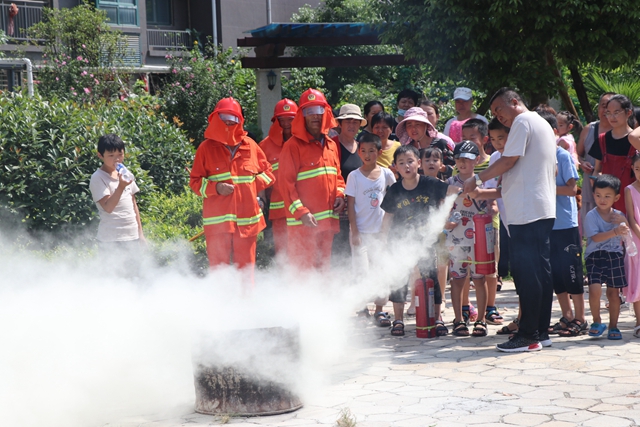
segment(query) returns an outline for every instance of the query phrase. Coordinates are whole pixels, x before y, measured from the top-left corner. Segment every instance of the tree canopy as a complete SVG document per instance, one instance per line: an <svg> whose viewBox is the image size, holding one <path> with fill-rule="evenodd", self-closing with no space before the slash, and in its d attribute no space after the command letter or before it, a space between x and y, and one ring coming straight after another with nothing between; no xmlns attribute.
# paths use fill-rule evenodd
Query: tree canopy
<svg viewBox="0 0 640 427"><path fill-rule="evenodd" d="M383 35L383 41L402 44L405 55L429 65L432 78L441 79L459 77L476 89L490 93L502 86L516 87L534 104L558 93L567 97L559 68L563 65L575 70L583 64L594 63L606 69L636 62L640 45L640 11L635 0L541 0L537 1L509 0L471 0L462 2L455 0L389 0L377 3L383 20L392 24ZM582 103L579 83L575 88Z"/></svg>

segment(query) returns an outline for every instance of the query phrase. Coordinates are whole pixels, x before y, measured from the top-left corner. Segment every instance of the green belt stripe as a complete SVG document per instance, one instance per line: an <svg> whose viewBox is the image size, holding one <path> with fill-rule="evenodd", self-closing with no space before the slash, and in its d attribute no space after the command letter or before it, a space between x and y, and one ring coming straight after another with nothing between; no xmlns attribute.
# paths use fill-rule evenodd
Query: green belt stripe
<svg viewBox="0 0 640 427"><path fill-rule="evenodd" d="M203 218L203 225L213 225L220 224L226 222L235 222L239 225L250 225L258 223L263 215L261 211L258 215L252 217L246 218L239 218L234 214L227 214L219 216L213 217Z"/></svg>
<svg viewBox="0 0 640 427"><path fill-rule="evenodd" d="M320 212L313 214L317 221L319 221L327 219L337 219L340 217L336 214L334 214L333 210L328 210L326 211ZM300 220L296 220L292 218L287 218L287 225L302 225L302 221Z"/></svg>
<svg viewBox="0 0 640 427"><path fill-rule="evenodd" d="M300 199L293 201L289 208L289 210L293 215L297 209L302 207L303 206L300 200L298 200Z"/></svg>
<svg viewBox="0 0 640 427"><path fill-rule="evenodd" d="M312 178L323 175L337 175L337 169L333 167L323 167L315 169L303 172L297 174L297 181L304 180Z"/></svg>
<svg viewBox="0 0 640 427"><path fill-rule="evenodd" d="M272 202L269 207L271 210L278 209L284 209L285 205L284 206L284 201L280 201L282 202Z"/></svg>
<svg viewBox="0 0 640 427"><path fill-rule="evenodd" d="M267 174L263 172L263 173L258 174L257 176L263 180L267 184L269 184L273 181L266 175Z"/></svg>
<svg viewBox="0 0 640 427"><path fill-rule="evenodd" d="M223 174L213 175L206 178L210 181L219 182L223 181L232 180L232 182L236 184L245 183L251 183L255 181L255 176L233 176L229 173L225 173Z"/></svg>
<svg viewBox="0 0 640 427"><path fill-rule="evenodd" d="M208 184L209 181L207 179L203 179L201 185L200 191L201 195L203 198L207 198L206 191Z"/></svg>
<svg viewBox="0 0 640 427"><path fill-rule="evenodd" d="M272 171L277 171L279 167L279 162L275 162L277 163L272 164Z"/></svg>

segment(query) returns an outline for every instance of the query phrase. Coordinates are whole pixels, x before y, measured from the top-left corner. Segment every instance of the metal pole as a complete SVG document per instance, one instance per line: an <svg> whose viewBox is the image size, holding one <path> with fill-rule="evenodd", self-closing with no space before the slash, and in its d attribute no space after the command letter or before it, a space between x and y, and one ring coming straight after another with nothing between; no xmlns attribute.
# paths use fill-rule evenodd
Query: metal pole
<svg viewBox="0 0 640 427"><path fill-rule="evenodd" d="M211 0L212 8L212 20L213 36L213 40L214 46L217 52L218 41L217 28L217 0Z"/></svg>
<svg viewBox="0 0 640 427"><path fill-rule="evenodd" d="M266 0L267 12L267 24L271 24L272 23L271 4L271 0Z"/></svg>

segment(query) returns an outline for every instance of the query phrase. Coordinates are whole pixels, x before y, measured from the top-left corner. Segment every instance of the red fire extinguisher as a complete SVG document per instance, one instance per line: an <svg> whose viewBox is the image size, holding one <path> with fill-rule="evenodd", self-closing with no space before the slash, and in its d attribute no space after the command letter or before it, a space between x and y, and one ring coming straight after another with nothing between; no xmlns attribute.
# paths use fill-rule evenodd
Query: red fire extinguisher
<svg viewBox="0 0 640 427"><path fill-rule="evenodd" d="M474 242L475 270L476 274L485 275L493 274L497 271L495 270L494 235L493 220L491 215L483 212L479 212L473 216L474 228Z"/></svg>
<svg viewBox="0 0 640 427"><path fill-rule="evenodd" d="M432 338L436 337L435 326L435 312L434 289L434 283L433 279L420 277L415 282L415 300L416 314L416 338Z"/></svg>

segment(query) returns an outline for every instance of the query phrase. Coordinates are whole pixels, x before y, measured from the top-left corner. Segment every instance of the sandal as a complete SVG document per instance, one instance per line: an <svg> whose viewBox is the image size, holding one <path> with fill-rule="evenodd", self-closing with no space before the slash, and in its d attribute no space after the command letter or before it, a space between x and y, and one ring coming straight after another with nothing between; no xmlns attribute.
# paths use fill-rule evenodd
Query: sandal
<svg viewBox="0 0 640 427"><path fill-rule="evenodd" d="M435 330L436 336L440 337L441 336L446 336L449 332L447 328L442 320L437 320L435 326Z"/></svg>
<svg viewBox="0 0 640 427"><path fill-rule="evenodd" d="M503 321L503 317L500 315L495 306L488 306L486 311L485 318L485 322L492 325L501 325Z"/></svg>
<svg viewBox="0 0 640 427"><path fill-rule="evenodd" d="M502 335L509 335L517 333L519 328L519 323L518 319L515 319L514 321L498 330L496 333ZM513 329L510 327L514 327Z"/></svg>
<svg viewBox="0 0 640 427"><path fill-rule="evenodd" d="M478 320L478 312L474 305L470 304L469 305L469 310L470 314L469 319L470 322L474 322Z"/></svg>
<svg viewBox="0 0 640 427"><path fill-rule="evenodd" d="M636 326L635 326L633 330L633 336L637 338L640 338L640 325Z"/></svg>
<svg viewBox="0 0 640 427"><path fill-rule="evenodd" d="M453 330L452 335L457 336L464 337L468 337L469 335L469 330L465 322L463 321L457 321L459 322L454 321L453 324Z"/></svg>
<svg viewBox="0 0 640 427"><path fill-rule="evenodd" d="M487 336L487 327L485 322L479 320L474 323L474 326L473 331L471 335L474 337L482 337Z"/></svg>
<svg viewBox="0 0 640 427"><path fill-rule="evenodd" d="M570 323L570 321L563 316L559 319L560 320L548 328L548 333L551 334L558 334L559 331L567 329Z"/></svg>
<svg viewBox="0 0 640 427"><path fill-rule="evenodd" d="M607 337L610 340L621 340L622 338L622 336L620 330L617 328L610 328Z"/></svg>
<svg viewBox="0 0 640 427"><path fill-rule="evenodd" d="M394 320L393 322L393 326L391 330L391 335L394 336L404 336L405 334L404 329L404 325L403 321L399 320Z"/></svg>
<svg viewBox="0 0 640 427"><path fill-rule="evenodd" d="M375 313L373 317L373 321L377 326L382 327L387 327L391 326L391 322L388 313L384 312L377 312L379 313Z"/></svg>
<svg viewBox="0 0 640 427"><path fill-rule="evenodd" d="M599 337L603 334L606 329L606 325L605 325L601 323L592 323L590 328L587 334L591 337Z"/></svg>
<svg viewBox="0 0 640 427"><path fill-rule="evenodd" d="M464 323L467 324L469 323L470 315L470 307L467 305L463 305L462 308L462 315Z"/></svg>
<svg viewBox="0 0 640 427"><path fill-rule="evenodd" d="M572 319L574 320L570 321L568 327L565 329L560 330L556 333L561 337L574 337L584 333L584 328L583 322L576 319Z"/></svg>

